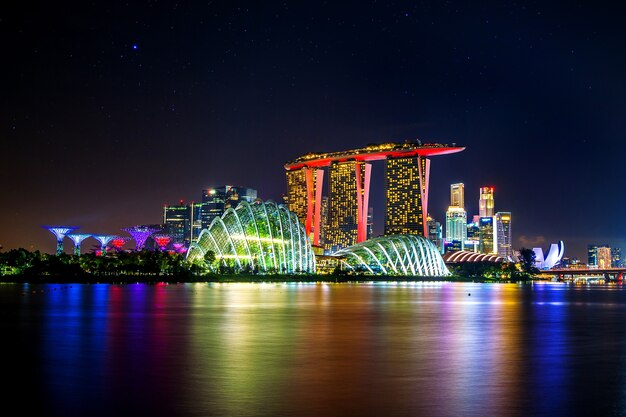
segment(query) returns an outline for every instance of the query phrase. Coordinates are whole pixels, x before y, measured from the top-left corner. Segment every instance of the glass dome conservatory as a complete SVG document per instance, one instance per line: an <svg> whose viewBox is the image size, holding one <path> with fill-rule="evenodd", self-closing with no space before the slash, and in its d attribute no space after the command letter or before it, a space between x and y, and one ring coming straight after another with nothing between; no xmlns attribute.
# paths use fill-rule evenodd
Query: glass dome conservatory
<svg viewBox="0 0 626 417"><path fill-rule="evenodd" d="M208 229L203 229L196 242L191 244L187 253L187 259L193 262L204 258L207 252L212 251L215 255L216 264L227 265L239 270L249 269L261 272L290 273L304 272L311 273L315 272L315 260L310 241L306 234L303 226L295 214L282 205L277 204L271 201L250 203L243 201L234 208L228 208L221 217L214 218Z"/></svg>
<svg viewBox="0 0 626 417"><path fill-rule="evenodd" d="M450 274L436 246L429 240L421 236L406 235L391 235L374 238L343 249L336 252L332 255L344 257L344 264L349 270L360 271L373 274L413 276L445 276Z"/></svg>

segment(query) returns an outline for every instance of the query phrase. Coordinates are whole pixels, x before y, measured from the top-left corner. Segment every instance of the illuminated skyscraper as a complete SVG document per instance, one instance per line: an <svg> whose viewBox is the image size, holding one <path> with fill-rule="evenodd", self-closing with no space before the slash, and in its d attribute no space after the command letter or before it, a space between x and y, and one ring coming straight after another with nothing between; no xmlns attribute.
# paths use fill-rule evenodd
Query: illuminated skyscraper
<svg viewBox="0 0 626 417"><path fill-rule="evenodd" d="M257 198L257 190L238 186L223 185L221 186L211 187L203 190L202 201L201 223L203 229L208 228L213 219L222 215L228 207L236 208L240 201L246 201L250 203L254 202Z"/></svg>
<svg viewBox="0 0 626 417"><path fill-rule="evenodd" d="M480 246L480 233L479 222L480 218L475 215L473 221L467 225L467 238L463 246L465 251L470 251L478 253Z"/></svg>
<svg viewBox="0 0 626 417"><path fill-rule="evenodd" d="M607 246L599 246L597 249L597 262L598 268L604 269L605 268L610 268L612 264L611 255L611 248Z"/></svg>
<svg viewBox="0 0 626 417"><path fill-rule="evenodd" d="M354 161L346 161L344 162L331 162L329 169L329 223L326 235L326 248L333 252L365 240L366 231L367 211L363 208L368 206L369 193L363 192L369 188L369 184L364 185L368 182L372 164ZM359 229L359 219L364 226ZM359 239L359 233L362 229L363 236Z"/></svg>
<svg viewBox="0 0 626 417"><path fill-rule="evenodd" d="M192 222L191 226L190 235L190 242L196 242L200 233L202 230L202 216L201 218L203 204L199 203L191 202L189 205L191 214L190 214Z"/></svg>
<svg viewBox="0 0 626 417"><path fill-rule="evenodd" d="M511 212L499 212L495 214L495 237L497 252L498 255L511 260L513 257L511 225Z"/></svg>
<svg viewBox="0 0 626 417"><path fill-rule="evenodd" d="M385 185L386 207L384 230L384 235L403 234L414 234L424 236L428 235L425 215L427 208L427 202L430 159L418 156L406 158L387 158L386 165Z"/></svg>
<svg viewBox="0 0 626 417"><path fill-rule="evenodd" d="M588 267L594 266L598 266L597 257L597 253L598 245L594 244L589 244L588 247L588 261L587 263Z"/></svg>
<svg viewBox="0 0 626 417"><path fill-rule="evenodd" d="M326 239L326 235L328 228L329 204L329 200L328 196L322 196L321 199L320 221L319 234L319 246L325 246ZM316 241L313 239L312 243Z"/></svg>
<svg viewBox="0 0 626 417"><path fill-rule="evenodd" d="M373 236L373 208L369 206L367 214L367 224L366 239L368 240L372 238Z"/></svg>
<svg viewBox="0 0 626 417"><path fill-rule="evenodd" d="M617 268L622 266L621 259L621 248L617 247L612 247L611 250L611 255L612 267L613 267Z"/></svg>
<svg viewBox="0 0 626 417"><path fill-rule="evenodd" d="M490 217L494 216L494 187L480 187L479 210L479 215L482 219L482 217Z"/></svg>
<svg viewBox="0 0 626 417"><path fill-rule="evenodd" d="M309 153L286 163L288 193L287 200L289 207L305 225L307 236L313 235L313 245L319 246L324 229L321 225L323 206L322 194L324 171L328 168L329 199L326 249L337 248L364 241L368 238L367 226L368 222L371 161L386 161L385 180L386 204L384 226L384 234L415 234L426 236L428 232L425 217L428 205L429 156L457 153L465 149L455 144L447 145L436 143L423 144L418 140L395 143L370 144L363 148L343 151L322 153Z"/></svg>
<svg viewBox="0 0 626 417"><path fill-rule="evenodd" d="M164 208L163 221L165 233L172 237L172 242L191 243L191 237L192 211L192 206L186 204L181 200L178 205L165 205Z"/></svg>
<svg viewBox="0 0 626 417"><path fill-rule="evenodd" d="M494 234L494 217L481 217L479 221L479 237L480 241L479 246L480 253L489 254L493 254L497 253L497 249L495 245Z"/></svg>
<svg viewBox="0 0 626 417"><path fill-rule="evenodd" d="M288 191L287 197L288 209L295 214L305 227L306 232L314 245L318 246L323 244L323 239L321 239L322 227L322 192L323 186L324 170L305 166L299 169L286 172Z"/></svg>
<svg viewBox="0 0 626 417"><path fill-rule="evenodd" d="M451 185L451 194L450 205L462 208L465 208L464 203L464 183L456 183Z"/></svg>
<svg viewBox="0 0 626 417"><path fill-rule="evenodd" d="M446 229L445 233L446 237L446 242L460 242L455 247L459 247L463 250L465 241L467 240L467 216L466 212L463 208L456 206L449 206L449 207L446 213Z"/></svg>
<svg viewBox="0 0 626 417"><path fill-rule="evenodd" d="M428 239L432 241L438 249L442 255L444 251L444 242L442 234L442 228L440 223L432 218L433 217L428 216L427 219L428 235Z"/></svg>

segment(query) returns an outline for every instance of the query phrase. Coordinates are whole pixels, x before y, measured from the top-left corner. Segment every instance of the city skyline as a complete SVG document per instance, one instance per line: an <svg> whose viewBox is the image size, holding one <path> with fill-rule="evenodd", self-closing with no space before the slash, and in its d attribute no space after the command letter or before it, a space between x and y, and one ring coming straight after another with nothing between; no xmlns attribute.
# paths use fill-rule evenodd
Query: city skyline
<svg viewBox="0 0 626 417"><path fill-rule="evenodd" d="M460 143L467 150L438 160L432 164L428 216L445 223L450 184L464 182L467 218L478 213L478 189L487 186L495 188L495 210L514 214L513 247L542 247L563 239L566 257L585 258L587 245L594 243L623 247L626 223L614 217L624 203L622 196L605 199L622 188L621 175L611 175L626 147L621 108L626 89L621 80L626 64L618 53L623 28L616 8L588 4L510 5L495 3L476 5L417 5L401 2L309 6L281 2L212 4L204 5L80 6L70 18L51 4L24 10L13 4L0 23L8 34L6 92L0 115L0 130L8 157L0 168L4 183L0 219L0 243L4 250L20 247L54 253L54 238L41 225L79 225L81 234L118 235L121 228L161 222L163 205L199 199L197 191L218 184L239 184L256 189L261 199L279 202L286 191L283 163L299 155L329 149L350 149L368 144L420 139L425 142ZM371 194L375 236L383 233L384 195ZM383 165L372 163L372 189L382 189Z"/></svg>

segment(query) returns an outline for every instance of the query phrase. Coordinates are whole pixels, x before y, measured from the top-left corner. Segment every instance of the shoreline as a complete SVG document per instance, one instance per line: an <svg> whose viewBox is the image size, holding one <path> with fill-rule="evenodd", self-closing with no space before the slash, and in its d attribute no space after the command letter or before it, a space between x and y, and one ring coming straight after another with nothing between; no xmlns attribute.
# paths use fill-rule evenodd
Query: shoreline
<svg viewBox="0 0 626 417"><path fill-rule="evenodd" d="M177 276L173 275L148 275L144 276L126 275L80 276L67 276L45 275L34 276L12 275L0 276L0 284L97 284L103 283L116 284L128 284L143 283L147 284L166 283L296 283L309 283L313 282L328 283L394 282L454 282L477 283L521 283L544 282L546 280L522 280L518 281L504 280L496 280L460 277L424 277L384 275L343 275L339 276L331 275L276 275L235 274L229 275Z"/></svg>

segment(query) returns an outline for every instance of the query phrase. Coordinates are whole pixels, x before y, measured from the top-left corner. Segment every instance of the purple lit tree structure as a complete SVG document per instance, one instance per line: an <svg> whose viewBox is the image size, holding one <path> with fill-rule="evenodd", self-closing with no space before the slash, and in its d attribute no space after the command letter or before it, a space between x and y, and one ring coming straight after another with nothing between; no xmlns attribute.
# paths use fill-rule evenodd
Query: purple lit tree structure
<svg viewBox="0 0 626 417"><path fill-rule="evenodd" d="M66 235L70 232L74 230L78 229L78 227L68 226L70 227L64 226L43 226L55 235L57 240L56 249L56 254L57 256L63 253L64 251L63 241Z"/></svg>
<svg viewBox="0 0 626 417"><path fill-rule="evenodd" d="M94 238L100 242L101 246L101 255L104 256L107 252L107 244L113 239L117 237L118 236L112 235L93 235Z"/></svg>
<svg viewBox="0 0 626 417"><path fill-rule="evenodd" d="M83 240L91 236L90 234L67 234L68 239L69 238L73 241L74 245L74 255L79 256L81 255L81 244Z"/></svg>
<svg viewBox="0 0 626 417"><path fill-rule="evenodd" d="M153 235L152 238L156 243L161 251L164 251L171 240L171 236L163 234L159 234L161 235Z"/></svg>
<svg viewBox="0 0 626 417"><path fill-rule="evenodd" d="M146 241L152 234L159 231L161 229L154 228L147 226L136 226L128 228L122 229L130 234L136 243L136 251L139 251L143 249Z"/></svg>
<svg viewBox="0 0 626 417"><path fill-rule="evenodd" d="M176 242L172 244L172 246L175 252L180 253L185 253L187 249L184 244L185 243Z"/></svg>

